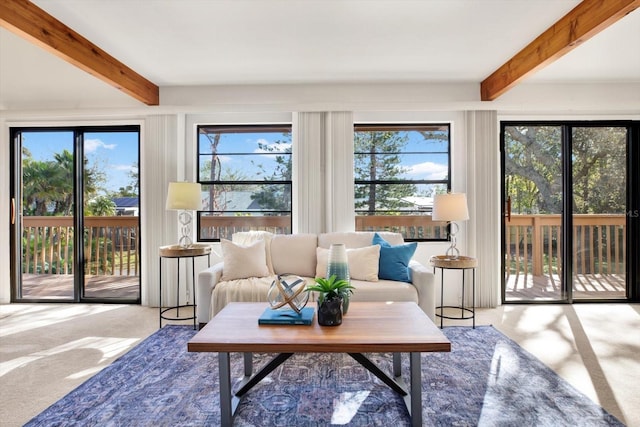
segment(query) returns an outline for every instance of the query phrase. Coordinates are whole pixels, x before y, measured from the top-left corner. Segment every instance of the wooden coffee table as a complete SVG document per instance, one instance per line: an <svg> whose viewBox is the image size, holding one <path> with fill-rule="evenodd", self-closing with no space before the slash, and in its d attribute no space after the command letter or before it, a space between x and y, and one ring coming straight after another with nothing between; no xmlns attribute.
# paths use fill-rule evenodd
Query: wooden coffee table
<svg viewBox="0 0 640 427"><path fill-rule="evenodd" d="M258 318L267 306L265 303L230 303L188 342L188 352L217 352L219 366L221 426L231 426L236 409L243 395L268 374L295 353L347 353L404 398L413 426L422 426L421 373L421 352L450 352L450 342L417 305L411 302L386 303L382 302L351 302L348 314L344 317L342 325L334 327L322 327L317 324L317 313L312 325L258 325ZM230 352L244 352L244 379L234 396L231 391ZM393 379L389 376L361 353L393 353ZM252 377L252 352L269 353L280 353ZM409 353L410 367L410 388L406 386L401 376L401 359L399 354L404 352Z"/></svg>

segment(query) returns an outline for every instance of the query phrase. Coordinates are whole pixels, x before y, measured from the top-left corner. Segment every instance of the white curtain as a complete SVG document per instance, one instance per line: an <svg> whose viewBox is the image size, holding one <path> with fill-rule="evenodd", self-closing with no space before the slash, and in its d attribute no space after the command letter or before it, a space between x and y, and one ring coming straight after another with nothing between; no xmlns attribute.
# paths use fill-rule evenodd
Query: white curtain
<svg viewBox="0 0 640 427"><path fill-rule="evenodd" d="M354 229L353 149L353 114L349 112L298 112L293 115L293 215L296 220L293 232L319 233L329 231L349 231Z"/></svg>
<svg viewBox="0 0 640 427"><path fill-rule="evenodd" d="M179 158L184 158L184 142L177 144L177 115L159 115L146 117L144 126L142 140L140 168L141 190L141 243L142 305L157 306L159 301L159 247L174 243L178 234L178 229L176 212L165 210L166 193L169 182L177 180ZM173 302L168 298L175 295L175 291L171 292L174 285L175 279L168 281L167 277L175 277L174 263L163 263L163 306L167 302ZM183 150L179 157L178 150ZM181 291L186 288L181 285Z"/></svg>
<svg viewBox="0 0 640 427"><path fill-rule="evenodd" d="M470 213L468 224L467 243L468 253L478 258L478 266L476 270L476 307L495 307L500 304L501 268L501 235L500 182L501 177L497 115L496 111L468 111L465 115L467 135L467 194Z"/></svg>

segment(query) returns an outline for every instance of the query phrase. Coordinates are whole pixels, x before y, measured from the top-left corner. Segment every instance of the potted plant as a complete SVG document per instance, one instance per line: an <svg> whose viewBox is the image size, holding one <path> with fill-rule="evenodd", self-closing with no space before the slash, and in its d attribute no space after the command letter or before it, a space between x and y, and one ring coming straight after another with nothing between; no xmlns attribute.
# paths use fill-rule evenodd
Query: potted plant
<svg viewBox="0 0 640 427"><path fill-rule="evenodd" d="M348 301L350 295L354 288L347 280L339 279L334 275L328 278L319 277L315 278L315 285L307 286L307 291L313 291L318 292L318 323L323 326L336 326L342 324L342 306L344 301Z"/></svg>

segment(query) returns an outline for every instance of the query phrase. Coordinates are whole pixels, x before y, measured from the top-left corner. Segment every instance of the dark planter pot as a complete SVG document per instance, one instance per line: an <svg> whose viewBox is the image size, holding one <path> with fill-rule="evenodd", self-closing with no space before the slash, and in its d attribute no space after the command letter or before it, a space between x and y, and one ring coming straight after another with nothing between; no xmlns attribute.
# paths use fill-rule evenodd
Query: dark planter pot
<svg viewBox="0 0 640 427"><path fill-rule="evenodd" d="M318 324L322 326L339 326L342 322L342 299L339 298L335 298L331 300L326 300L321 303L318 308Z"/></svg>

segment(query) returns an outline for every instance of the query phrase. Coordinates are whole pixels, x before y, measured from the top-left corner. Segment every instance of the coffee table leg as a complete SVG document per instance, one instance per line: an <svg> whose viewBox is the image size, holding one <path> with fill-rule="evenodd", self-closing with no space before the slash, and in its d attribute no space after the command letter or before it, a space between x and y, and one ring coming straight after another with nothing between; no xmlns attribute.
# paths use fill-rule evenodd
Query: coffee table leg
<svg viewBox="0 0 640 427"><path fill-rule="evenodd" d="M393 353L393 373L394 377L401 377L402 373L401 366L401 353Z"/></svg>
<svg viewBox="0 0 640 427"><path fill-rule="evenodd" d="M252 358L252 353L250 352L245 352L243 357L244 361L244 373L245 377L249 377L251 376L253 371Z"/></svg>
<svg viewBox="0 0 640 427"><path fill-rule="evenodd" d="M232 415L233 417L232 408L231 385L230 358L228 352L218 352L219 373L220 395L221 425L224 427L232 425Z"/></svg>
<svg viewBox="0 0 640 427"><path fill-rule="evenodd" d="M410 387L411 401L411 425L414 427L422 427L422 411L421 388L422 383L421 374L421 352L410 352L410 367L411 383Z"/></svg>

